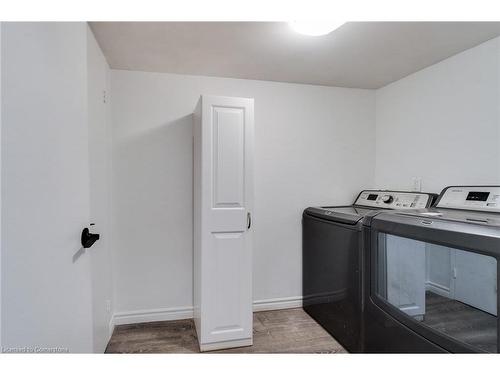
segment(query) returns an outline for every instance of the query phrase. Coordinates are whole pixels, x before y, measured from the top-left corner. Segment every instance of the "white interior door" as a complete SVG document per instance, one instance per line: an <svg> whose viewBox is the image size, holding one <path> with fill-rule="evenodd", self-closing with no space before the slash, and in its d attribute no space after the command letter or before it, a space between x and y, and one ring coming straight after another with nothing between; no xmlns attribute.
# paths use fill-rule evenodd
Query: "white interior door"
<svg viewBox="0 0 500 375"><path fill-rule="evenodd" d="M253 99L248 99L204 96L202 113L203 135L202 153L204 180L203 240L202 246L203 268L203 298L202 325L206 342L217 342L252 338L252 278L251 221L253 194Z"/></svg>
<svg viewBox="0 0 500 375"><path fill-rule="evenodd" d="M62 351L79 352L92 352L92 330L90 268L90 259L81 248L80 237L83 227L88 225L89 213L88 134L86 110L87 77L86 64L86 23L51 23L2 23L2 30L2 219L2 343L4 351L10 348L55 348Z"/></svg>

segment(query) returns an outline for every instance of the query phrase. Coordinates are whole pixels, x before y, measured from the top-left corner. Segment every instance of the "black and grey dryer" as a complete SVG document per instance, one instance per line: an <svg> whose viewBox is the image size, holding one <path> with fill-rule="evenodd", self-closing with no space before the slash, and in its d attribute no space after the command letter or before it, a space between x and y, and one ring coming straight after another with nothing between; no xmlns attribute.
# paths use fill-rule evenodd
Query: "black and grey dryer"
<svg viewBox="0 0 500 375"><path fill-rule="evenodd" d="M303 309L343 345L349 352L359 352L363 350L362 341L362 274L362 219L369 213L375 210L421 208L429 207L436 195L414 192L363 190L352 205L331 207L310 207L304 210L302 222L303 234Z"/></svg>
<svg viewBox="0 0 500 375"><path fill-rule="evenodd" d="M364 334L365 352L499 352L498 291L499 283L497 278L500 262L500 186L453 186L443 190L433 208L420 210L381 212L365 217L365 275Z"/></svg>

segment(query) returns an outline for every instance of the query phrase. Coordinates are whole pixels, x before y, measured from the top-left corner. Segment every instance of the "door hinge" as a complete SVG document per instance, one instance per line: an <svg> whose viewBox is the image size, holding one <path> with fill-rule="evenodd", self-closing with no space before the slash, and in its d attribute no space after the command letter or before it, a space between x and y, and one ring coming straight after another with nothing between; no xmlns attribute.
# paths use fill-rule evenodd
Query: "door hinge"
<svg viewBox="0 0 500 375"><path fill-rule="evenodd" d="M107 103L107 94L106 90L103 90L103 103Z"/></svg>

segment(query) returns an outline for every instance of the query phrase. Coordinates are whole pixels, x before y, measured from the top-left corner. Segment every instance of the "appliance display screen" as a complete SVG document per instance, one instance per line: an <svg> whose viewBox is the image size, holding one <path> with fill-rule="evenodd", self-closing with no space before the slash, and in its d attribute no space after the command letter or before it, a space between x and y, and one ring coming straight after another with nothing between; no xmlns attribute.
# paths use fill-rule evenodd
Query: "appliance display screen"
<svg viewBox="0 0 500 375"><path fill-rule="evenodd" d="M378 195L376 194L369 194L367 198L367 200L374 201L377 199Z"/></svg>
<svg viewBox="0 0 500 375"><path fill-rule="evenodd" d="M472 191L468 193L466 200L469 201L487 201L488 197L490 193L488 192L472 192Z"/></svg>

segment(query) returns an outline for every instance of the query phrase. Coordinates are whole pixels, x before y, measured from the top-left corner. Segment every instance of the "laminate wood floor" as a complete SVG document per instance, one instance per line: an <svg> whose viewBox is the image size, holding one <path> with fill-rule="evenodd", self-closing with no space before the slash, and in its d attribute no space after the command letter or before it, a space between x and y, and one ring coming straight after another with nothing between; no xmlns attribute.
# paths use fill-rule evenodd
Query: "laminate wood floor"
<svg viewBox="0 0 500 375"><path fill-rule="evenodd" d="M346 353L345 349L306 313L301 309L287 309L285 310L267 311L254 313L253 320L253 346L216 351L209 353ZM107 348L105 353L199 353L198 344L193 319L122 325L116 327Z"/></svg>
<svg viewBox="0 0 500 375"><path fill-rule="evenodd" d="M486 351L496 353L497 351L497 320L495 316L463 303L443 297L428 291L426 294L426 313L423 323L441 332Z"/></svg>

